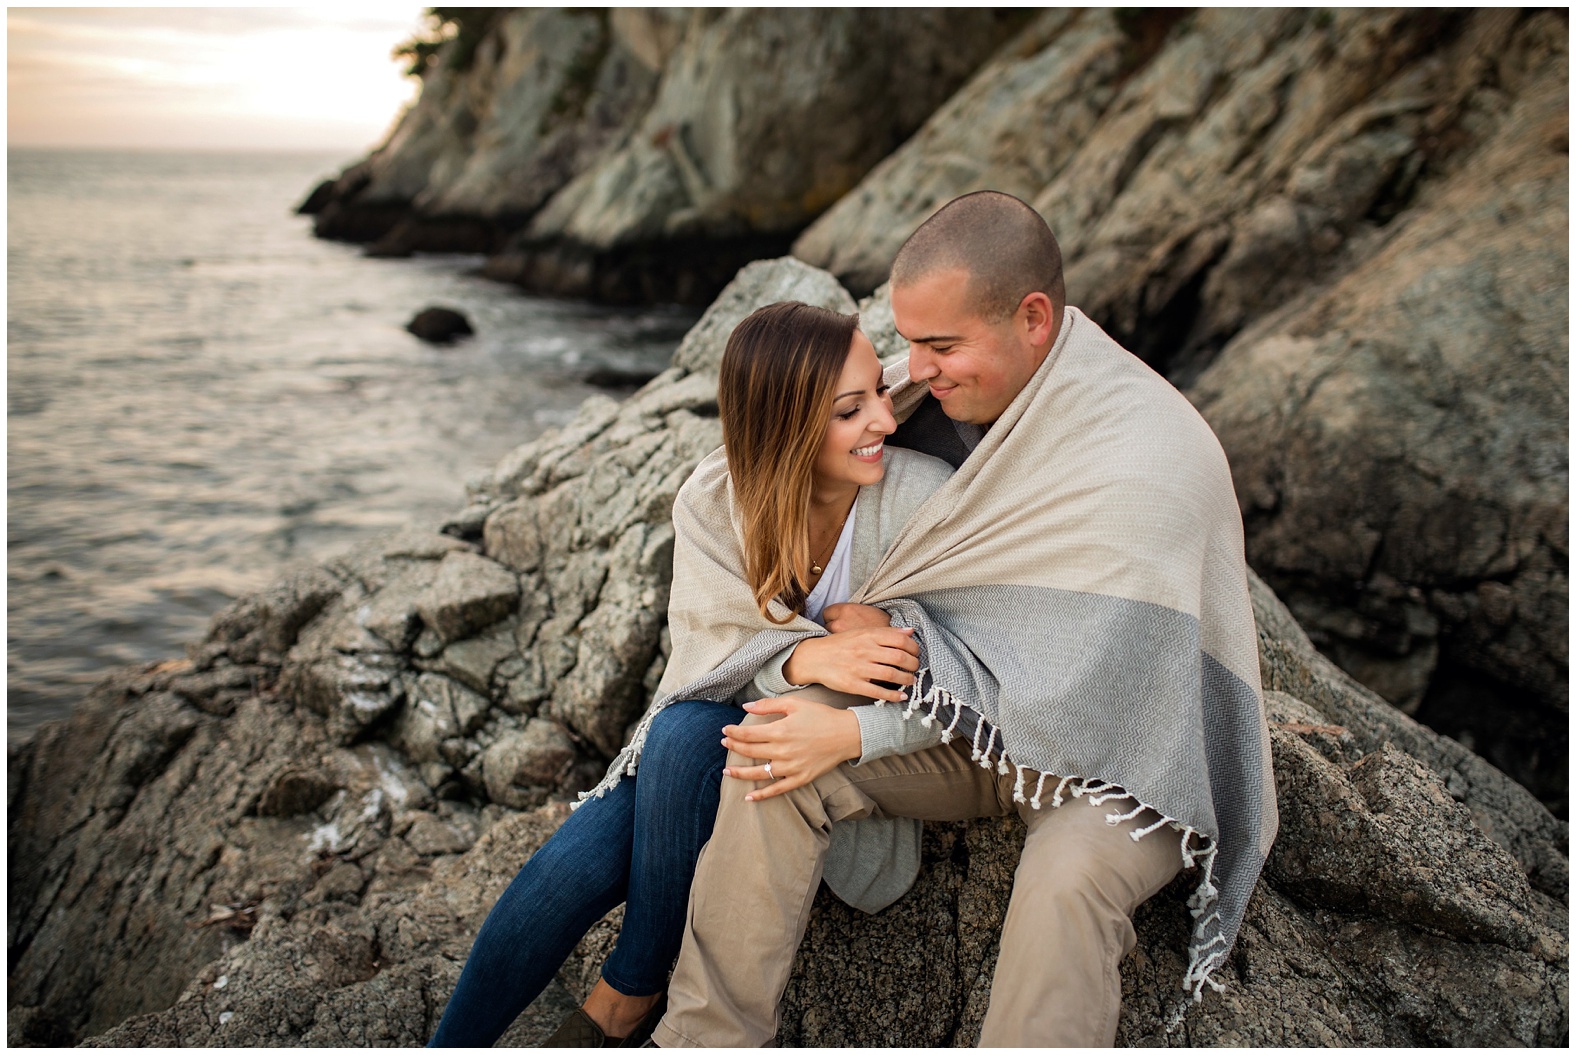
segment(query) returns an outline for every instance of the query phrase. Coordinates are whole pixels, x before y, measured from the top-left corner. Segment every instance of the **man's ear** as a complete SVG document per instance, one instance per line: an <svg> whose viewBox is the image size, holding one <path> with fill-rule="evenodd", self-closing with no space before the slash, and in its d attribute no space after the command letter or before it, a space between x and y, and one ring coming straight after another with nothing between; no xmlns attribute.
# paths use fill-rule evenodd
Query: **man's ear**
<svg viewBox="0 0 1576 1055"><path fill-rule="evenodd" d="M1055 336L1055 315L1054 306L1047 294L1035 290L1025 295L1018 308L1017 316L1031 345L1037 347L1048 345Z"/></svg>

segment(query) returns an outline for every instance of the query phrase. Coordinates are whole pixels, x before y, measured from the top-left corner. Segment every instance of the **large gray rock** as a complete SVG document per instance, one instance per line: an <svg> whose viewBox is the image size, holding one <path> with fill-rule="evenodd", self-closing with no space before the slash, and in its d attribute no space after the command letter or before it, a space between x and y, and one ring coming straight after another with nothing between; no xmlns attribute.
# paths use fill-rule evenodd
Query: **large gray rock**
<svg viewBox="0 0 1576 1055"><path fill-rule="evenodd" d="M705 303L742 262L783 251L795 234L841 196L924 120L1022 20L1013 14L981 9L737 9L697 12L667 63L652 106L625 140L548 201L507 251L489 264L490 274L514 278L532 288L618 300L670 299Z"/></svg>
<svg viewBox="0 0 1576 1055"><path fill-rule="evenodd" d="M1532 64L1511 52L1501 65L1532 67L1492 109L1495 133L1447 175L1430 184L1380 247L1336 281L1310 292L1233 340L1189 391L1228 451L1248 530L1248 559L1283 595L1317 642L1353 673L1435 728L1458 736L1562 809L1566 798L1568 685L1568 232L1567 81L1562 50Z"/></svg>
<svg viewBox="0 0 1576 1055"><path fill-rule="evenodd" d="M416 1044L429 1037L485 913L522 862L568 814L564 798L596 777L661 670L667 636L648 627L666 601L672 499L685 474L717 441L714 370L725 334L753 306L795 295L848 311L853 300L825 273L787 259L751 265L688 337L674 368L623 404L591 400L571 425L515 452L472 486L465 516L476 541L409 531L292 577L221 614L192 659L119 673L9 759L11 1042L134 1045ZM1250 908L1225 995L1211 994L1170 1034L1188 927L1184 879L1140 912L1138 952L1124 964L1123 1041L1173 1044L1561 1044L1567 1032L1567 829L1524 790L1474 754L1393 709L1318 654L1287 610L1257 578L1252 583L1283 815L1282 836ZM874 917L848 910L822 891L784 1003L784 1044L970 1044L977 1038L1022 833L1016 819L928 828L921 877L910 895ZM446 646L434 631L374 633L365 613L415 611L447 562L490 562L498 539L532 583L505 618ZM505 1043L539 1043L591 985L621 916L599 923ZM352 728L342 713L356 685L305 674L335 660L389 663L400 693L376 722ZM501 526L528 509L536 534ZM600 655L621 640L643 644L611 659Z"/></svg>

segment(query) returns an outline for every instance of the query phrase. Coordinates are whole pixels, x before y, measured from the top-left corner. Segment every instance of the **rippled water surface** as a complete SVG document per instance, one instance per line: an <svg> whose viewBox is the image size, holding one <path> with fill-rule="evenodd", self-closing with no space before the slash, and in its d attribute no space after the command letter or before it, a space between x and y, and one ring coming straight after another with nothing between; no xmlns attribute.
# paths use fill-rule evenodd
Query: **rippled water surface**
<svg viewBox="0 0 1576 1055"><path fill-rule="evenodd" d="M8 732L13 741L59 715L111 666L178 656L214 611L239 594L264 585L291 561L323 558L385 528L441 517L461 504L463 480L543 429L567 421L591 389L579 379L598 366L653 372L664 365L693 316L676 310L629 312L537 299L469 274L480 259L433 257L389 261L363 258L355 247L317 241L292 207L342 156L13 152L9 153L8 248ZM467 313L478 335L446 350L429 347L402 330L412 313L430 304L452 305Z"/></svg>

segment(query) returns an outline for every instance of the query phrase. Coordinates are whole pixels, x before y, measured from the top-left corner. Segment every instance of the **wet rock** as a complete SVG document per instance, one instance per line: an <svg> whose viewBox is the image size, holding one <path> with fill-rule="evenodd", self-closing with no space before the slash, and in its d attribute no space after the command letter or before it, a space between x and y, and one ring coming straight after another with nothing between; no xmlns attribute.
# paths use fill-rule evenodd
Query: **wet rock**
<svg viewBox="0 0 1576 1055"><path fill-rule="evenodd" d="M436 344L451 343L461 337L472 335L474 331L466 317L457 310L441 307L429 307L417 313L404 328L411 333L426 342Z"/></svg>

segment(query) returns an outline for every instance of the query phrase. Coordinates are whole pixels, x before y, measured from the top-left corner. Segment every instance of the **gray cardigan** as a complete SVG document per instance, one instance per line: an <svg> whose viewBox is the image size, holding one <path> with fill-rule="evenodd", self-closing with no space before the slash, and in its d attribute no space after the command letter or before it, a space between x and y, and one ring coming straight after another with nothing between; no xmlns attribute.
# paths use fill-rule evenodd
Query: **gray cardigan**
<svg viewBox="0 0 1576 1055"><path fill-rule="evenodd" d="M911 887L920 866L921 821L910 818L891 818L880 815L834 823L823 875L830 889L846 903L869 913L877 912L902 896ZM949 478L953 470L945 461L903 448L888 447L883 480L862 490L855 517L849 581L859 585L868 580L901 528L922 503ZM940 743L940 723L927 728L918 721L904 721L900 705L877 706L867 703L850 707L860 722L861 754L855 766L881 757L924 749ZM806 687L788 683L781 671L792 650L791 646L774 656L740 695L741 700L790 695Z"/></svg>

